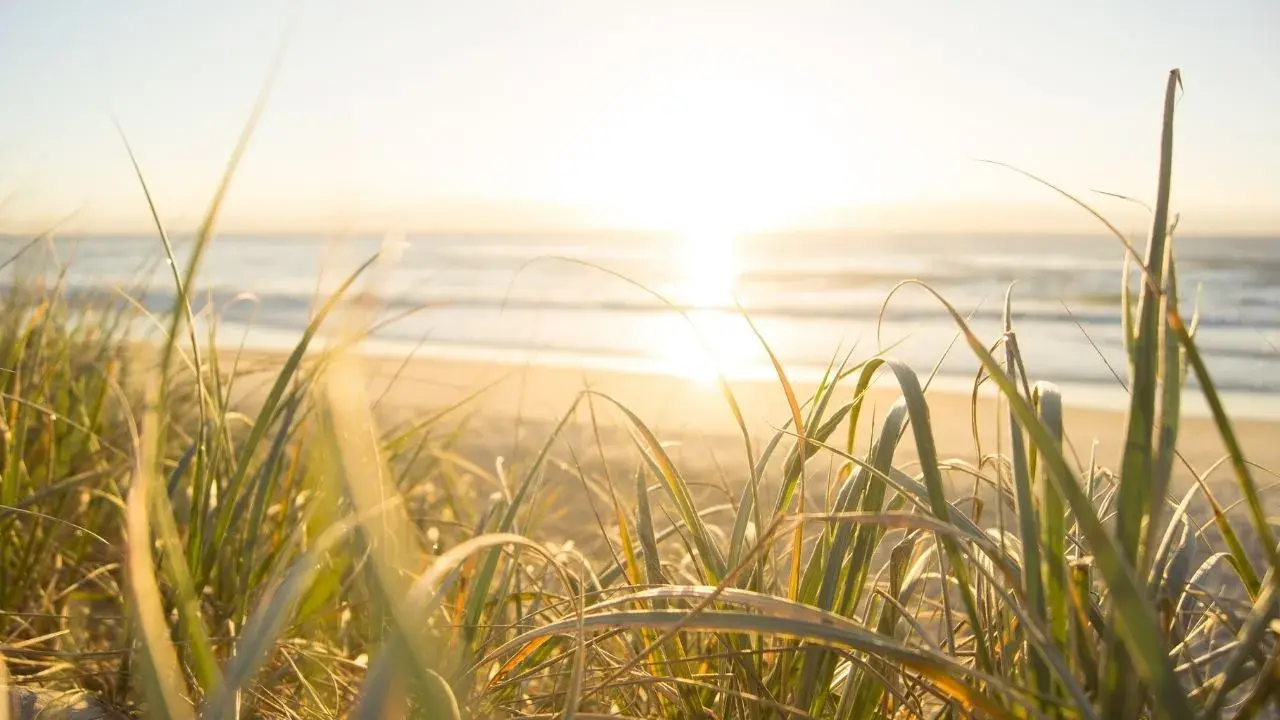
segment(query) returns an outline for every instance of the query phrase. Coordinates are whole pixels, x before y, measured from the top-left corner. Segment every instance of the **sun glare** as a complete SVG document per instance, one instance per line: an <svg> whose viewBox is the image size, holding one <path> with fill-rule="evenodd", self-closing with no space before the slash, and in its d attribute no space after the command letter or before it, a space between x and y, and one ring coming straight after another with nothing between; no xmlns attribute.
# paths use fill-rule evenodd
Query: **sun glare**
<svg viewBox="0 0 1280 720"><path fill-rule="evenodd" d="M693 308L702 309L733 306L738 269L733 234L717 229L713 226L696 226L683 231L679 240L682 257L682 269L678 293L678 301Z"/></svg>
<svg viewBox="0 0 1280 720"><path fill-rule="evenodd" d="M733 233L710 224L691 224L678 236L680 263L671 298L684 309L696 332L680 318L671 318L683 327L667 326L672 332L656 345L664 349L664 360L674 374L707 383L716 381L717 369L728 377L739 373L747 366L744 353L750 346L750 334L735 308L739 266Z"/></svg>

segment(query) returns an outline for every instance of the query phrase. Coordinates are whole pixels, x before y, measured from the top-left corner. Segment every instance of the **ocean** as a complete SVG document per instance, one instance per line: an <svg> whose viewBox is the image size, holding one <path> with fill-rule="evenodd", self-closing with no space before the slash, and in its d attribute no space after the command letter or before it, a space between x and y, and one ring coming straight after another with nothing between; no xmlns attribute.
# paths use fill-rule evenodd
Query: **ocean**
<svg viewBox="0 0 1280 720"><path fill-rule="evenodd" d="M1126 370L1120 318L1123 248L1115 238L1096 236L890 236L825 234L753 236L596 233L553 235L422 235L403 238L221 235L212 242L196 285L196 311L218 318L218 344L276 350L293 346L321 296L336 287L361 262L383 250L384 258L363 278L359 289L379 299L383 318L400 317L377 330L365 348L372 353L678 374L709 379L717 366L731 379L772 377L770 362L741 313L745 311L793 378L816 379L833 363L856 362L885 351L928 375L937 365L939 386L968 388L978 367L970 351L955 339L955 326L937 299L916 284L894 288L908 278L926 284L952 303L987 343L1000 339L1005 295L1011 289L1014 325L1030 376L1062 385L1069 403L1123 407ZM1280 418L1280 238L1180 237L1175 241L1183 316L1198 315L1197 337L1217 387L1228 395L1233 413ZM158 236L65 236L39 245L5 268L1 282L12 283L19 274L62 272L75 297L128 294L153 311L170 307L173 285ZM0 237L0 260L12 257L30 238ZM177 238L179 265L185 265L191 241Z"/></svg>

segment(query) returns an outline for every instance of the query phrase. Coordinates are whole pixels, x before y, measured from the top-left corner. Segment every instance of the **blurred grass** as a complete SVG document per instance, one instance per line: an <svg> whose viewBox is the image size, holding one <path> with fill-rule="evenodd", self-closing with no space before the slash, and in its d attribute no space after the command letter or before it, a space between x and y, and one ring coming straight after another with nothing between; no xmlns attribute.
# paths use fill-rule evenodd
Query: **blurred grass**
<svg viewBox="0 0 1280 720"><path fill-rule="evenodd" d="M482 455L475 426L443 412L397 424L383 423L368 395L357 349L377 310L360 290L387 258L372 258L317 308L303 337L253 403L233 400L246 372L239 359L218 354L217 318L192 311L201 250L214 239L215 199L187 270L174 269L177 302L165 318L150 318L126 298L71 304L59 269L23 267L43 243L35 238L17 258L0 317L0 650L10 682L87 690L123 709L159 717L823 717L1248 718L1275 709L1280 680L1276 629L1277 550L1256 482L1179 307L1169 208L1176 71L1169 76L1154 227L1144 259L1116 232L1141 275L1134 312L1123 294L1130 402L1121 468L1114 475L1065 455L1062 394L1023 365L1009 303L1001 337L980 339L941 297L963 343L983 367L972 394L977 423L978 383L995 385L1008 423L995 454L975 446L977 464L937 456L924 381L890 356L834 363L812 397L799 397L761 333L789 411L768 442L756 448L728 382L721 389L742 432L746 469L720 485L681 466L657 431L615 398L585 390L535 446L507 464ZM1169 499L1187 370L1196 374L1226 448L1250 527L1239 529L1202 482ZM547 526L551 478L568 476L582 489L579 528ZM869 387L889 376L900 400L879 414L865 402ZM164 329L158 349L134 342L139 323ZM1216 537L1193 524L1189 509L1197 503L1210 508ZM955 496L954 476L973 481L973 496ZM324 332L332 341L322 353L311 347Z"/></svg>

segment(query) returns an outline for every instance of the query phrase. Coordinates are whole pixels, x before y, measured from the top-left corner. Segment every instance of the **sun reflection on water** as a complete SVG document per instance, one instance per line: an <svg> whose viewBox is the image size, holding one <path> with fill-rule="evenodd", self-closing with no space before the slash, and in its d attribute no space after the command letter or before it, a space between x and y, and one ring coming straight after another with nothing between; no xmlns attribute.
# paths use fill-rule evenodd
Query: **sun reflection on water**
<svg viewBox="0 0 1280 720"><path fill-rule="evenodd" d="M685 230L680 239L680 261L675 286L671 293L672 300L684 308L696 331L682 318L672 314L661 323L663 337L655 338L663 360L673 374L707 383L715 382L718 370L728 377L742 374L749 365L748 356L754 348L753 336L734 304L743 301L737 294L739 266L733 233L708 227Z"/></svg>
<svg viewBox="0 0 1280 720"><path fill-rule="evenodd" d="M681 237L682 264L677 301L689 307L702 309L732 307L737 281L738 269L733 235L727 232L710 229L698 229L685 232Z"/></svg>

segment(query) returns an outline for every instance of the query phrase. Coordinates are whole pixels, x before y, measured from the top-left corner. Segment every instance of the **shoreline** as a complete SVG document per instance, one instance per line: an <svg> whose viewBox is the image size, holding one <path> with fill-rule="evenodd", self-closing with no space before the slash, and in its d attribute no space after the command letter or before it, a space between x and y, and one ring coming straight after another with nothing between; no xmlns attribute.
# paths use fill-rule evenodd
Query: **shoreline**
<svg viewBox="0 0 1280 720"><path fill-rule="evenodd" d="M519 432L518 425L541 426L556 422L586 386L625 405L664 440L670 438L714 452L743 454L741 433L716 382L665 375L610 370L576 369L551 365L392 357L366 353L357 355L360 372L367 381L370 401L377 400L388 418L413 418L436 412L488 387L459 416L465 415L505 432ZM1068 460L1083 470L1095 457L1097 467L1114 469L1120 464L1125 412L1082 404L1067 390L1063 394ZM1174 491L1184 488L1192 480L1187 464L1199 475L1214 467L1206 479L1223 487L1228 502L1234 499L1235 482L1229 466L1218 462L1226 455L1220 436L1211 419L1184 413L1179 429L1178 449L1186 464L1176 462ZM977 462L969 394L941 384L926 390L932 430L939 457ZM757 452L791 414L778 381L730 380L729 385L740 407ZM1232 416L1232 425L1248 459L1262 468L1280 468L1279 420ZM978 434L983 456L1008 445L1007 409L999 410L989 382L978 397ZM866 401L877 426L899 393L890 374L881 369ZM283 354L247 349L241 359L241 372L262 373L279 364ZM620 426L621 414L605 410L608 401L596 402L601 424ZM817 383L792 380L797 397L803 403ZM853 379L844 380L846 397L836 398L842 404L852 400ZM901 447L915 457L910 430ZM843 427L832 437L843 437ZM1193 390L1183 394L1188 402Z"/></svg>
<svg viewBox="0 0 1280 720"><path fill-rule="evenodd" d="M686 373L659 359L622 355L607 358L561 350L494 348L476 344L416 344L375 339L361 343L363 357L378 363L399 362L412 353L412 363L433 363L445 365L471 365L515 368L538 367L590 376L624 375L695 384L714 384L714 375L696 376ZM1054 381L1068 405L1106 413L1124 413L1128 406L1128 394L1114 378L1107 383L1078 380ZM1280 423L1280 394L1219 389L1219 395L1230 418L1237 420ZM726 377L731 385L776 385L777 381L771 367L753 367L748 371L738 367L730 371ZM243 348L247 356L287 355L298 338L290 334L273 337L271 342L259 342ZM1198 387L1188 385L1183 391L1181 412L1184 418L1209 419L1210 411ZM972 388L973 376L941 372L932 380L932 387L942 392L968 395ZM784 368L793 384L816 385L826 368L784 363ZM319 355L325 350L316 343L307 355ZM238 350L228 344L218 349L223 355ZM915 368L923 383L928 369ZM969 352L958 347L957 352Z"/></svg>

